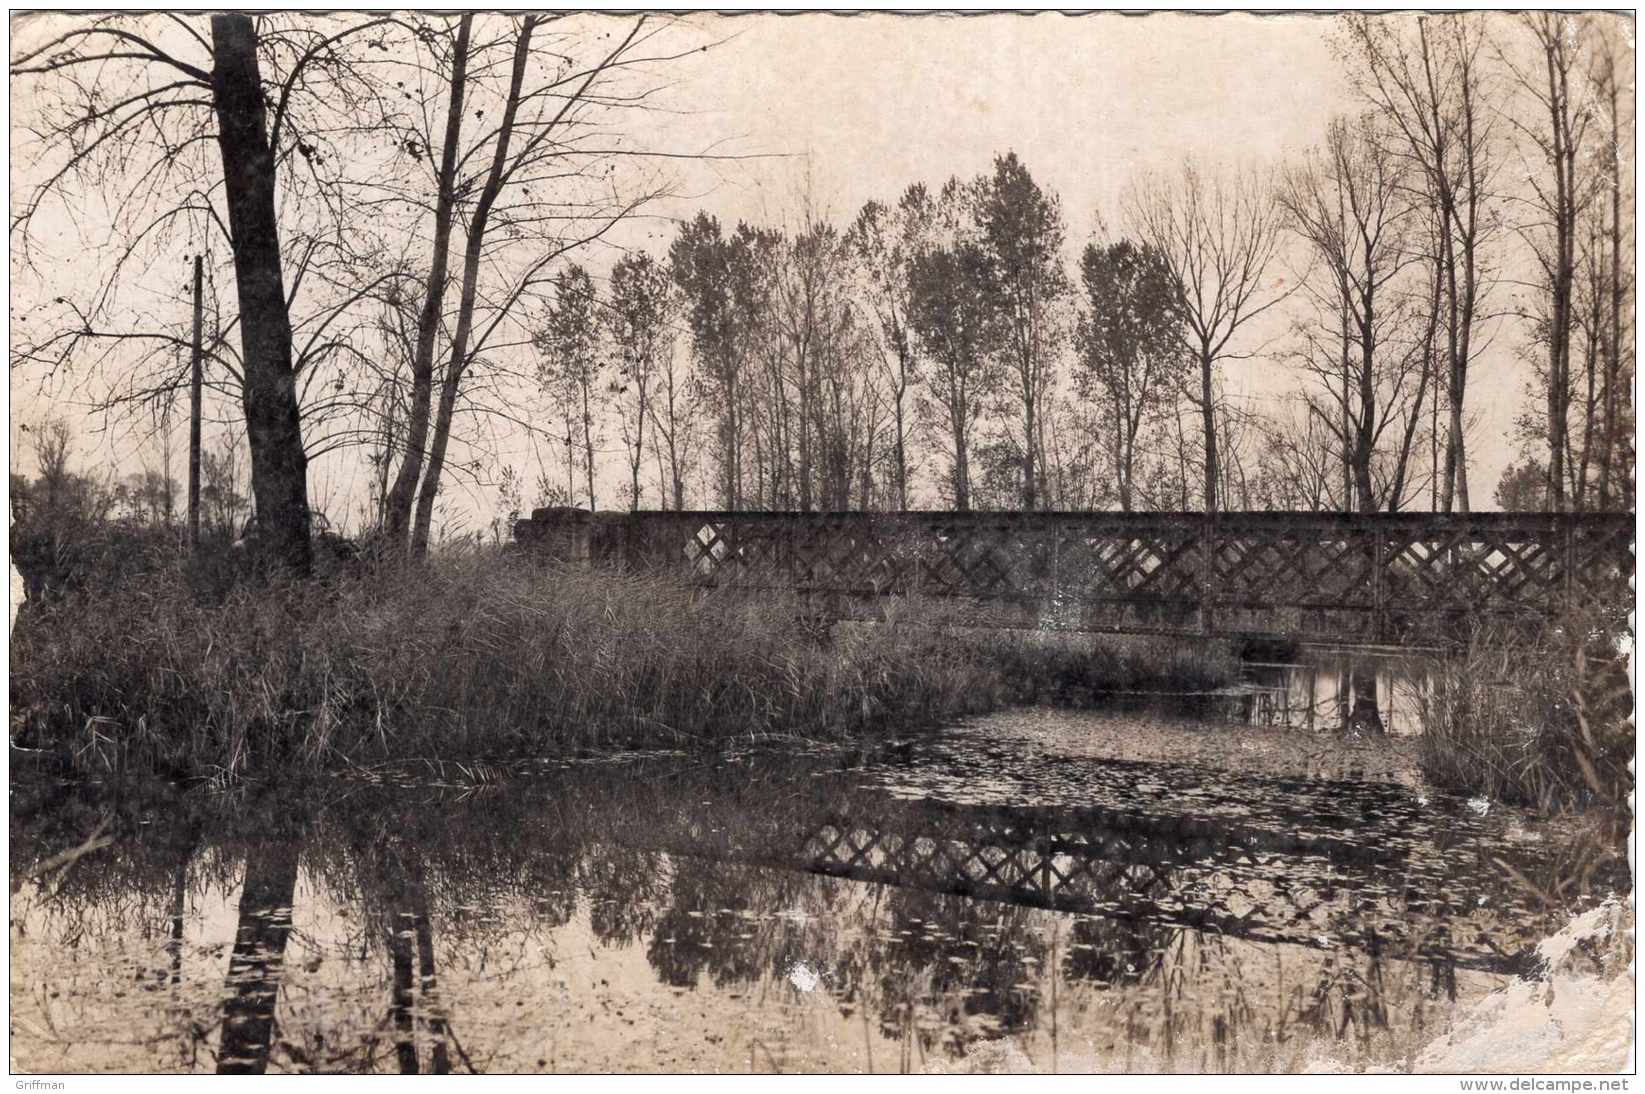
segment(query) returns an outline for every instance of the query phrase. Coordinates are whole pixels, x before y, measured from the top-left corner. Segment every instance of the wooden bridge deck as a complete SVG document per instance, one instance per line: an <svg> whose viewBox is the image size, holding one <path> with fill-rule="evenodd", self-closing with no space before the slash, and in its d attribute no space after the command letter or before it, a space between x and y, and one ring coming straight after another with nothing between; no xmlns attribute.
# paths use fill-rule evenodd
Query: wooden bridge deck
<svg viewBox="0 0 1645 1094"><path fill-rule="evenodd" d="M797 595L817 614L850 618L887 596L939 597L976 625L1023 626L1052 630L1269 638L1350 645L1423 646L1458 636L1472 621L1595 611L1624 618L1633 599L1634 514L1498 513L1465 514L1197 513L844 512L836 513L686 511L589 514L578 510L539 510L515 528L518 541L556 554L677 576L695 587Z"/></svg>

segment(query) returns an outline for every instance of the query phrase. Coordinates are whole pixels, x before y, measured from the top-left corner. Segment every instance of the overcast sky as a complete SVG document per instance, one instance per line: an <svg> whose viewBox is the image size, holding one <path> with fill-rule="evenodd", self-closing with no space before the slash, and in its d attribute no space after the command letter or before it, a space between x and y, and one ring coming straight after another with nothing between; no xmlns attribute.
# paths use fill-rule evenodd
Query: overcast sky
<svg viewBox="0 0 1645 1094"><path fill-rule="evenodd" d="M705 208L727 221L784 222L804 188L842 226L870 197L893 201L908 184L981 174L996 153L1014 149L1041 185L1060 195L1069 230L1069 264L1101 222L1120 232L1119 195L1138 171L1172 168L1190 155L1209 161L1273 163L1318 141L1330 116L1356 107L1330 46L1331 18L1306 15L816 15L693 16L694 34L719 45L667 70L676 82L667 101L680 112L658 129L652 143L679 151L715 150L771 158L679 168L679 195L655 210L665 218L634 225L617 242L661 251L674 230L668 220ZM1481 417L1471 455L1474 504L1486 501L1514 449L1507 439L1526 379L1508 346L1489 349L1469 392ZM1229 365L1230 389L1258 394L1292 382L1283 367L1259 361ZM45 410L25 379L13 376L13 421L37 419ZM369 476L340 465L315 469L337 490L356 490ZM534 445L515 437L504 441L504 461L522 465L531 482ZM492 500L481 496L470 503L485 512ZM128 452L111 455L132 470Z"/></svg>
<svg viewBox="0 0 1645 1094"><path fill-rule="evenodd" d="M1314 141L1331 114L1348 107L1348 90L1331 60L1323 17L1007 14L980 16L747 16L704 20L708 33L738 36L692 66L690 92L708 106L692 122L706 132L739 137L740 149L808 154L819 193L846 216L870 198L894 197L909 182L983 173L996 152L1014 148L1042 184L1062 195L1073 238L1087 235L1099 209L1112 220L1116 198L1136 170L1177 164L1185 154L1263 160ZM782 204L797 179L797 164L749 168L774 194L727 185L704 204L733 216L763 199Z"/></svg>

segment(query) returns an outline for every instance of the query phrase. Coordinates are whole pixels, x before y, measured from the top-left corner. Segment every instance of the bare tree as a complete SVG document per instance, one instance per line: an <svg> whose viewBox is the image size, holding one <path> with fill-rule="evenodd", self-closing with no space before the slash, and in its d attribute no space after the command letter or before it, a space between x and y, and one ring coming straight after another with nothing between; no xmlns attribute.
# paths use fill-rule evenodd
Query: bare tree
<svg viewBox="0 0 1645 1094"><path fill-rule="evenodd" d="M1161 253L1149 247L1122 240L1108 245L1088 244L1080 261L1084 300L1076 331L1076 385L1097 411L1096 431L1105 439L1114 488L1122 511L1134 509L1136 473L1145 451L1147 433L1165 416L1175 402L1185 364L1182 289Z"/></svg>
<svg viewBox="0 0 1645 1094"><path fill-rule="evenodd" d="M1144 178L1133 185L1126 198L1127 216L1137 237L1161 256L1182 288L1186 347L1198 369L1198 385L1185 393L1200 415L1203 439L1203 503L1208 514L1218 511L1219 457L1216 430L1215 383L1219 362L1246 358L1249 352L1234 352L1235 338L1254 320L1289 296L1290 288L1272 285L1265 274L1281 248L1284 220L1270 181L1250 171L1208 176L1190 161L1172 178Z"/></svg>
<svg viewBox="0 0 1645 1094"><path fill-rule="evenodd" d="M1425 200L1438 212L1438 259L1442 272L1447 358L1446 399L1449 419L1440 484L1443 511L1470 509L1464 409L1470 366L1478 350L1477 333L1490 280L1483 254L1498 221L1491 190L1496 167L1490 98L1484 56L1486 40L1482 18L1473 12L1416 17L1371 15L1344 15L1344 50L1362 94L1400 136L1400 143L1421 180Z"/></svg>
<svg viewBox="0 0 1645 1094"><path fill-rule="evenodd" d="M647 252L637 252L618 261L611 271L609 306L603 315L609 341L614 351L617 376L613 381L620 429L629 465L631 509L639 509L642 493L640 476L648 430L654 431L656 387L673 353L673 325L680 304L668 270ZM667 490L662 490L662 503L666 508Z"/></svg>
<svg viewBox="0 0 1645 1094"><path fill-rule="evenodd" d="M722 502L729 509L741 508L743 498L747 392L751 319L764 310L751 298L761 288L751 274L747 239L726 239L716 218L700 212L693 221L683 224L670 249L670 271L686 300L698 386L717 417L715 435Z"/></svg>
<svg viewBox="0 0 1645 1094"><path fill-rule="evenodd" d="M1566 477L1570 455L1569 420L1572 391L1571 362L1572 334L1576 324L1575 305L1579 221L1595 193L1594 180L1582 171L1588 126L1595 113L1591 85L1584 79L1589 21L1553 12L1523 13L1518 19L1534 46L1534 62L1521 64L1512 45L1498 43L1497 55L1517 86L1536 106L1530 117L1522 120L1512 111L1505 113L1533 155L1526 175L1531 213L1521 221L1520 232L1536 256L1546 300L1537 325L1537 340L1547 349L1543 375L1546 406L1543 429L1547 447L1548 502L1556 511L1567 507L1569 484Z"/></svg>
<svg viewBox="0 0 1645 1094"><path fill-rule="evenodd" d="M1332 446L1338 442L1334 430L1327 426L1311 406L1305 406L1301 414L1283 414L1271 416L1259 425L1260 437L1256 459L1257 495L1263 509L1316 512L1351 508L1346 496L1341 492L1340 461Z"/></svg>
<svg viewBox="0 0 1645 1094"><path fill-rule="evenodd" d="M825 359L831 354L842 312L836 305L844 282L841 271L844 259L837 232L806 207L804 227L774 250L769 315L771 341L766 355L770 366L766 420L777 424L767 447L790 490L780 504L797 504L802 511L818 508L820 425L823 397Z"/></svg>
<svg viewBox="0 0 1645 1094"><path fill-rule="evenodd" d="M661 506L666 509L671 502L675 510L683 510L686 504L687 480L696 461L698 445L698 412L692 393L689 372L671 337L658 357L655 392L650 415L654 437L652 445L658 467L658 486Z"/></svg>
<svg viewBox="0 0 1645 1094"><path fill-rule="evenodd" d="M1109 507L1118 497L1113 478L1114 437L1108 434L1115 424L1110 414L1112 408L1099 408L1081 396L1080 380L1076 378L1073 392L1055 392L1046 407L1045 490L1044 500L1048 507L1067 510L1089 510ZM1139 446L1136 465L1141 468L1146 455ZM1133 490L1132 501L1140 500L1143 492L1139 487Z"/></svg>
<svg viewBox="0 0 1645 1094"><path fill-rule="evenodd" d="M617 92L602 95L600 82L621 69L668 60L641 48L656 37L649 18L641 16L612 36L616 44L596 50L596 59L585 67L570 63L562 51L571 42L554 42L534 50L534 34L554 17L525 15L512 24L506 82L501 90L489 89L501 118L462 159L489 151L489 165L482 179L466 180L478 193L468 221L457 310L435 408L411 536L413 554L426 553L454 418L469 368L509 330L519 328L517 306L551 288L554 264L570 252L598 239L661 192L646 188L626 196L613 196L607 182L594 180L620 151L609 146L613 136L593 125L591 115L618 108ZM481 270L494 271L501 265L506 271L481 304ZM569 190L580 180L585 193L545 196L532 188ZM498 262L499 245L516 253L513 263ZM528 86L528 74L547 69L547 76ZM642 103L650 91L628 92ZM531 332L519 329L520 340L530 342ZM529 237L535 245L522 249L518 242ZM481 75L470 58L471 79Z"/></svg>
<svg viewBox="0 0 1645 1094"><path fill-rule="evenodd" d="M242 492L242 464L239 438L226 433L221 437L217 451L202 452L201 483L202 523L205 536L225 542L233 540L239 533L249 512L249 500Z"/></svg>
<svg viewBox="0 0 1645 1094"><path fill-rule="evenodd" d="M1280 198L1292 230L1305 242L1316 261L1314 279L1305 287L1317 321L1298 323L1300 365L1328 394L1308 396L1310 410L1330 432L1344 468L1343 506L1367 513L1401 506L1414 442L1429 384L1422 329L1433 320L1419 281L1404 276L1420 267L1420 210L1412 209L1403 160L1390 152L1374 118L1337 119L1329 125L1324 144L1285 172ZM1385 477L1375 473L1379 456L1391 462L1393 471ZM1398 487L1398 495L1385 497L1378 480Z"/></svg>
<svg viewBox="0 0 1645 1094"><path fill-rule="evenodd" d="M802 226L792 234L767 233L764 251L771 289L761 345L767 373L754 419L766 426L764 451L775 472L772 504L838 510L850 508L853 491L873 493L872 472L879 431L881 398L869 329L861 322L855 295L856 251L846 237L824 220L807 193L801 197Z"/></svg>
<svg viewBox="0 0 1645 1094"><path fill-rule="evenodd" d="M181 343L181 335L102 326L100 319L115 307L121 285L141 270L145 251L178 227L215 228L230 241L237 290L240 343L238 388L252 454L252 476L264 546L272 557L301 573L309 567L307 484L291 320L276 204L282 164L293 154L316 155L315 138L298 104L314 105L316 88L337 86L339 44L386 20L358 19L323 31L236 15L211 16L209 37L183 16L144 17L98 16L49 37L12 60L13 73L44 89L32 136L51 165L21 200L11 226L27 257L33 253L33 229L41 212L71 206L83 195L99 192L116 211L111 226L117 254L89 305L58 299L74 320L65 330L25 342L23 359L46 363L69 361L79 344L101 338L153 346ZM324 202L323 185L287 196L287 201ZM272 92L265 87L265 64L276 73ZM214 144L219 155L213 169L203 152Z"/></svg>
<svg viewBox="0 0 1645 1094"><path fill-rule="evenodd" d="M35 460L36 470L34 501L49 510L56 510L66 498L71 484L70 461L73 449L73 431L66 421L59 418L49 418L29 430L29 448Z"/></svg>
<svg viewBox="0 0 1645 1094"><path fill-rule="evenodd" d="M994 266L986 249L971 233L970 196L957 180L949 180L938 199L937 238L914 258L910 266L910 324L929 363L923 378L929 398L924 404L928 416L949 450L949 498L956 509L967 512L972 504L974 439L979 421L1001 386L999 353L1004 336L994 282Z"/></svg>
<svg viewBox="0 0 1645 1094"><path fill-rule="evenodd" d="M994 264L994 287L1002 313L1003 348L1006 360L1004 372L1018 416L1022 508L1031 511L1040 507L1041 495L1038 467L1043 462L1045 410L1055 379L1056 352L1066 333L1059 321L1061 303L1071 292L1061 253L1066 233L1058 198L1042 189L1013 152L995 158L993 172L973 182L978 233Z"/></svg>
<svg viewBox="0 0 1645 1094"><path fill-rule="evenodd" d="M891 452L896 509L908 509L914 442L913 402L918 376L914 333L910 325L910 265L928 242L934 210L928 193L922 184L910 185L893 209L871 201L864 206L847 234L847 242L855 254L868 305L877 322L880 335L878 349L886 383L888 411L891 417Z"/></svg>
<svg viewBox="0 0 1645 1094"><path fill-rule="evenodd" d="M414 496L423 471L433 393L435 343L442 323L458 182L458 161L467 89L473 14L466 13L460 16L449 56L448 96L440 161L435 176L436 199L433 213L432 254L416 328L415 344L410 359L411 385L402 462L391 487L384 492L382 521L389 544L401 546L410 529ZM386 481L391 454L385 446L382 473ZM424 40L432 45L439 37L429 34Z"/></svg>
<svg viewBox="0 0 1645 1094"><path fill-rule="evenodd" d="M1631 49L1624 46L1618 19L1606 19L1597 24L1593 74L1606 134L1600 161L1609 198L1609 215L1604 242L1609 252L1605 291L1609 328L1604 353L1598 461L1597 503L1600 508L1611 508L1620 493L1624 505L1632 504L1631 484L1617 466L1620 453L1632 451L1633 418L1629 411L1632 386L1631 354L1623 353L1623 335L1626 317L1632 315L1630 300L1633 288L1632 263L1624 262L1623 251L1628 236L1623 227L1624 209L1632 209L1633 201L1623 196L1629 181L1623 173L1623 149L1634 147L1623 120L1623 111L1634 97L1622 88L1623 74L1631 70Z"/></svg>
<svg viewBox="0 0 1645 1094"><path fill-rule="evenodd" d="M590 511L596 510L595 473L597 447L596 426L602 395L602 330L593 283L586 270L574 263L555 277L555 300L538 343L545 356L542 366L543 384L558 411L566 432L568 477L578 462L572 455L573 429L580 433L584 485Z"/></svg>

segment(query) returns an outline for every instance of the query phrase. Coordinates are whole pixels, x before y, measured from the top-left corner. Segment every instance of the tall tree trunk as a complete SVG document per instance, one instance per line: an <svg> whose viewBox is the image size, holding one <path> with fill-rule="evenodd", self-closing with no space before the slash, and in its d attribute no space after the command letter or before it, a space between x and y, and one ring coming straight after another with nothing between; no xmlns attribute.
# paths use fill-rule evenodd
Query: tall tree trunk
<svg viewBox="0 0 1645 1094"><path fill-rule="evenodd" d="M1456 212L1447 190L1441 198L1440 252L1445 279L1447 341L1446 382L1448 416L1442 479L1441 510L1446 513L1454 512L1457 501L1457 486L1463 461L1461 341L1463 337L1462 303L1457 270L1457 250L1452 227Z"/></svg>
<svg viewBox="0 0 1645 1094"><path fill-rule="evenodd" d="M1403 508L1406 485L1409 478L1410 460L1425 401L1429 396L1430 384L1437 386L1434 364L1434 339L1437 329L1440 288L1436 270L1436 275L1429 301L1428 317L1422 341L1423 349L1422 366L1417 390L1404 427L1386 506L1388 512L1397 512ZM1437 405L1437 392L1432 398Z"/></svg>
<svg viewBox="0 0 1645 1094"><path fill-rule="evenodd" d="M588 380L585 376L581 383L581 391L583 406L584 465L586 486L588 494L590 512L596 511L597 507L594 482L594 447L592 437L592 397Z"/></svg>
<svg viewBox="0 0 1645 1094"><path fill-rule="evenodd" d="M1339 424L1338 431L1341 441L1342 512L1348 513L1354 511L1354 468L1353 449L1350 444L1351 428L1350 418L1351 352L1351 338L1348 291L1345 278L1340 286L1342 297L1339 312L1339 322L1341 342L1340 357L1342 392L1339 407Z"/></svg>
<svg viewBox="0 0 1645 1094"><path fill-rule="evenodd" d="M1452 430L1455 452L1456 506L1463 514L1471 511L1464 413L1468 372L1471 363L1473 327L1478 305L1479 283L1478 259L1479 227L1483 167L1481 161L1486 155L1476 124L1478 83L1474 75L1475 58L1463 47L1463 31L1458 30L1458 42L1464 61L1459 79L1461 99L1461 152L1467 185L1466 216L1462 215L1453 199L1446 204L1456 224L1460 239L1463 282L1452 393Z"/></svg>
<svg viewBox="0 0 1645 1094"><path fill-rule="evenodd" d="M953 411L953 435L955 448L953 474L954 507L958 511L965 512L970 510L970 486L968 448L966 433L966 424L963 411ZM965 407L963 399L960 406Z"/></svg>
<svg viewBox="0 0 1645 1094"><path fill-rule="evenodd" d="M894 393L895 449L898 509L904 511L908 510L908 467L906 449L906 421L905 402L911 368L909 358L910 352L905 343L907 337L899 325L894 327L898 358L898 384Z"/></svg>
<svg viewBox="0 0 1645 1094"><path fill-rule="evenodd" d="M1214 358L1208 345L1202 348L1200 359L1201 385L1200 406L1205 447L1203 488L1204 492L1204 510L1208 515L1218 512L1218 497L1219 467L1212 384Z"/></svg>
<svg viewBox="0 0 1645 1094"><path fill-rule="evenodd" d="M387 526L390 484L389 479L391 462L395 444L397 392L397 375L386 384L387 394L383 430L383 455L377 483L376 510L376 521L381 528ZM391 540L397 548L400 544L400 539Z"/></svg>
<svg viewBox="0 0 1645 1094"><path fill-rule="evenodd" d="M1031 394L1025 401L1024 411L1025 415L1025 439L1023 503L1025 511L1032 512L1039 508L1039 491L1036 473L1036 408L1037 397Z"/></svg>
<svg viewBox="0 0 1645 1094"><path fill-rule="evenodd" d="M659 509L668 510L670 497L668 468L663 438L654 421L653 456L656 466Z"/></svg>
<svg viewBox="0 0 1645 1094"><path fill-rule="evenodd" d="M798 479L799 506L802 511L812 511L816 506L813 484L814 475L813 430L812 425L818 414L816 405L817 401L813 378L814 364L810 359L809 340L795 336L794 346L800 401L798 420L798 454L799 458ZM811 302L808 298L805 320L808 329L813 320ZM786 454L788 445L782 445L782 451Z"/></svg>
<svg viewBox="0 0 1645 1094"><path fill-rule="evenodd" d="M1584 372L1586 388L1583 406L1581 448L1580 458L1573 470L1573 508L1579 512L1587 508L1589 500L1588 482L1597 439L1599 399L1601 394L1599 374L1603 368L1604 352L1604 288L1601 270L1601 245L1597 224L1590 233L1587 280L1592 305L1584 320Z"/></svg>
<svg viewBox="0 0 1645 1094"><path fill-rule="evenodd" d="M1604 415L1603 450L1600 472L1599 503L1602 509L1609 509L1617 427L1617 409L1616 386L1621 370L1621 327L1624 297L1623 276L1621 262L1621 150L1617 95L1617 80L1613 61L1607 87L1610 103L1611 131L1611 221L1609 229L1610 259L1610 330L1604 389Z"/></svg>
<svg viewBox="0 0 1645 1094"><path fill-rule="evenodd" d="M1557 30L1546 29L1541 33L1548 88L1547 102L1550 125L1549 147L1555 172L1554 207L1549 210L1554 220L1555 251L1550 272L1551 304L1547 401L1549 457L1548 474L1549 507L1556 512L1566 509L1565 463L1570 391L1570 351L1574 273L1574 242L1577 205L1575 191L1576 136L1571 129L1568 80L1560 58Z"/></svg>
<svg viewBox="0 0 1645 1094"><path fill-rule="evenodd" d="M1361 290L1361 306L1358 318L1361 356L1359 382L1360 417L1355 450L1355 474L1359 513L1376 513L1379 507L1372 475L1372 464L1378 419L1374 381L1375 374L1376 322L1373 275L1368 275L1365 287ZM1367 254L1367 270L1375 269Z"/></svg>
<svg viewBox="0 0 1645 1094"><path fill-rule="evenodd" d="M434 351L447 286L458 152L464 103L472 14L464 13L460 19L454 53L449 100L438 179L431 265L419 318L417 340L412 365L412 390L409 404L405 455L385 507L385 529L389 542L397 548L403 547L410 524L414 496L423 470L433 389Z"/></svg>
<svg viewBox="0 0 1645 1094"><path fill-rule="evenodd" d="M536 17L526 16L516 39L508 94L489 172L470 224L464 258L464 270L458 318L439 401L427 463L417 500L416 519L412 534L412 551L418 558L426 554L430 536L434 504L443 470L451 423L461 380L468 364L468 343L471 336L483 246L490 213L501 190L530 49L530 40L537 23Z"/></svg>
<svg viewBox="0 0 1645 1094"><path fill-rule="evenodd" d="M275 160L268 141L255 26L250 16L231 14L211 16L215 65L212 78L236 275L244 368L243 406L251 455L252 488L256 503L260 538L269 557L301 576L311 571L311 551L306 466L292 356L292 334L285 292L275 205Z"/></svg>
<svg viewBox="0 0 1645 1094"><path fill-rule="evenodd" d="M634 449L630 460L631 478L631 511L638 511L641 497L640 471L643 461L643 443L645 435L646 407L649 405L644 385L637 384L638 411L636 416Z"/></svg>
<svg viewBox="0 0 1645 1094"><path fill-rule="evenodd" d="M737 405L740 394L734 382L728 386L722 429L724 484L724 499L727 510L735 511L741 508L742 501L741 492L740 440L741 423Z"/></svg>
<svg viewBox="0 0 1645 1094"><path fill-rule="evenodd" d="M1134 430L1129 428L1132 424L1126 413L1128 407L1122 405L1122 400L1117 396L1112 400L1114 407L1114 456L1116 487L1122 513L1132 511L1131 465L1134 454Z"/></svg>

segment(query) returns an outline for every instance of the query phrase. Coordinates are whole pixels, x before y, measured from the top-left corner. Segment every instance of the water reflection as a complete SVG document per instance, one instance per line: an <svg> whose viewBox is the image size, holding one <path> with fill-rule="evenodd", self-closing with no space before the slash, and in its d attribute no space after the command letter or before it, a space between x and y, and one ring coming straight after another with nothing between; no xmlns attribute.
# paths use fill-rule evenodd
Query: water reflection
<svg viewBox="0 0 1645 1094"><path fill-rule="evenodd" d="M13 816L12 1007L16 1066L29 1071L545 1071L549 1070L1286 1069L1285 1055L1317 1036L1369 1056L1388 1055L1516 968L1516 958L1549 925L1506 884L1492 857L1527 865L1538 854L1452 801L1388 783L1225 771L1213 780L1202 763L1094 758L1076 748L1095 723L1072 718L1053 731L987 719L878 757L827 753L707 761L661 756L625 764L561 765L506 784L475 788L359 782L324 787L303 802L203 799L122 808L123 839L49 880L28 880L26 865L82 838L95 808L79 800Z"/></svg>
<svg viewBox="0 0 1645 1094"><path fill-rule="evenodd" d="M291 929L291 918L297 878L298 847L287 844L248 846L240 899L236 937L228 968L218 1074L262 1074L266 1070L277 994L282 979L283 959Z"/></svg>
<svg viewBox="0 0 1645 1094"><path fill-rule="evenodd" d="M1315 730L1352 730L1389 733L1406 736L1420 733L1420 700L1426 672L1425 666L1406 658L1342 654L1316 654L1301 662L1244 662L1242 683L1230 691L1228 714L1247 724Z"/></svg>

